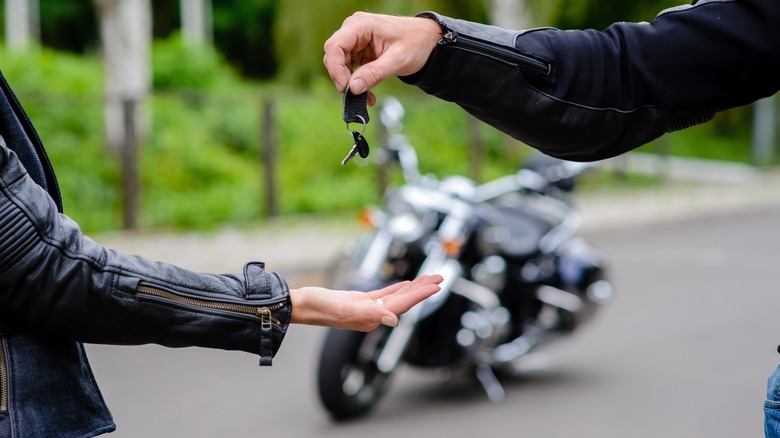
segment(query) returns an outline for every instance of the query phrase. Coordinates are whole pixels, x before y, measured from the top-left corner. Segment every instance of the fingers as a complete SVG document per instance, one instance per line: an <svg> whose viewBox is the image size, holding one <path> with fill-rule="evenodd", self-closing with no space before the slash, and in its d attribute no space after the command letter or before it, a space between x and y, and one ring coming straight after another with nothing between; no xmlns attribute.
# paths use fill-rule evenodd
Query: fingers
<svg viewBox="0 0 780 438"><path fill-rule="evenodd" d="M372 88L394 74L393 70L399 61L386 54L376 60L365 64L360 67L354 72L349 81L350 90L357 94L364 92Z"/></svg>
<svg viewBox="0 0 780 438"><path fill-rule="evenodd" d="M439 284L444 280L439 274L435 275L424 275L417 278L413 281L400 283L370 293L372 299L382 298L384 308L390 311L396 315L402 314L418 303L434 294L440 290Z"/></svg>
<svg viewBox="0 0 780 438"><path fill-rule="evenodd" d="M359 94L368 90L393 74L393 67L399 60L383 55L383 48L389 44L388 37L378 30L379 23L387 17L359 12L347 18L340 29L331 36L324 44L325 53L323 61L329 75L339 91L343 92L348 82L352 94ZM391 39L395 37L390 35Z"/></svg>
<svg viewBox="0 0 780 438"><path fill-rule="evenodd" d="M370 26L363 17L368 14L357 12L343 21L342 27L333 34L324 44L324 54L323 62L331 78L339 92L343 92L350 79L354 67L359 64L363 56L362 52L370 46L372 33Z"/></svg>
<svg viewBox="0 0 780 438"><path fill-rule="evenodd" d="M392 327L398 326L398 316L406 312L412 307L440 290L439 284L444 279L439 275L423 275L410 282L404 282L389 286L378 291L373 291L373 299L381 298L382 311L380 318L381 324Z"/></svg>
<svg viewBox="0 0 780 438"><path fill-rule="evenodd" d="M336 86L339 92L343 92L348 82L352 72L351 65L351 61L348 57L348 52L341 46L344 44L334 40L335 35L325 43L325 54L323 58L323 62L331 79Z"/></svg>
<svg viewBox="0 0 780 438"><path fill-rule="evenodd" d="M389 77L397 75L407 75L420 71L440 38L440 26L434 21L426 18L402 17L358 12L346 19L339 30L334 33L324 44L325 55L323 61L329 75L339 91L343 92L348 82L352 93L357 94L369 90Z"/></svg>

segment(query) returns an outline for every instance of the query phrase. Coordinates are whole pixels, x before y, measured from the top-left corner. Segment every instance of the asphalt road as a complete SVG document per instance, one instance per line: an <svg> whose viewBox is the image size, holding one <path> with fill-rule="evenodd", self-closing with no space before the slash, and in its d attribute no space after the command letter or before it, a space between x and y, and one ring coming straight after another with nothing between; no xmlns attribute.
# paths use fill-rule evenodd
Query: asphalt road
<svg viewBox="0 0 780 438"><path fill-rule="evenodd" d="M190 349L171 350L153 346L135 347L87 346L93 369L119 427L114 437L364 437L471 436L488 434L494 437L686 437L730 438L762 436L762 406L767 376L778 363L780 293L776 280L780 272L780 208L737 215L589 233L586 237L609 254L618 296L592 323L570 338L527 360L524 373L504 381L507 397L503 405L490 404L479 388L466 379L439 381L429 372L406 368L399 371L388 394L369 418L349 424L333 424L319 405L315 390L315 372L323 330L293 326L272 368L258 368L254 357L246 354ZM310 283L315 278L292 280Z"/></svg>

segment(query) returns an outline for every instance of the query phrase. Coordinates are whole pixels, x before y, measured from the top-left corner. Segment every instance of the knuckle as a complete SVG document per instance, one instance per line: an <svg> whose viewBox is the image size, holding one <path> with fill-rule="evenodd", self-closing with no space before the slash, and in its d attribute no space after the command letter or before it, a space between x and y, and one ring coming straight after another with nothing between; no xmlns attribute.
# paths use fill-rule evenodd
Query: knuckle
<svg viewBox="0 0 780 438"><path fill-rule="evenodd" d="M363 74L371 79L373 83L379 82L383 76L383 72L381 68L374 64L366 64L364 68Z"/></svg>

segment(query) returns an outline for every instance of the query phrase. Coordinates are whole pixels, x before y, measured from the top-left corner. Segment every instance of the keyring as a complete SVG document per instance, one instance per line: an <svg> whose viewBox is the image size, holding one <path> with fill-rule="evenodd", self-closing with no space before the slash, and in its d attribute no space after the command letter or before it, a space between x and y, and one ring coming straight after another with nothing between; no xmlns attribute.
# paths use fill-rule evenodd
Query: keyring
<svg viewBox="0 0 780 438"><path fill-rule="evenodd" d="M360 132L361 136L365 131L367 126L367 123L362 115L355 115L355 117L359 118L363 125L363 129ZM349 127L350 122L346 122L346 128L348 132L350 135L354 135L354 131L352 131Z"/></svg>

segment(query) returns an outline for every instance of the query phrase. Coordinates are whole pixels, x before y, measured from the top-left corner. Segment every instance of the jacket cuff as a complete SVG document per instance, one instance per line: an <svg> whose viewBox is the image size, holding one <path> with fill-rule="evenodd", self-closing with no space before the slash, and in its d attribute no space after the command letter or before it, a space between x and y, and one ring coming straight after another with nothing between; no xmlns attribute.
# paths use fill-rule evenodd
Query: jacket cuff
<svg viewBox="0 0 780 438"><path fill-rule="evenodd" d="M426 79L432 76L432 70L436 70L432 66L437 64L437 59L441 57L442 48L444 43L442 38L434 49L423 67L417 72L410 75L403 76L399 76L399 79L406 84L414 86L422 86L426 81ZM441 28L442 35L447 32L448 28L442 16L434 12L426 11L416 15L415 17L428 18L438 22Z"/></svg>
<svg viewBox="0 0 780 438"><path fill-rule="evenodd" d="M246 287L246 298L250 300L261 299L269 304L258 309L261 319L261 333L259 353L259 366L272 366L272 359L278 351L285 336L290 323L292 311L292 305L289 292L289 287L283 277L275 272L266 272L264 262L253 262L245 265L244 272Z"/></svg>

